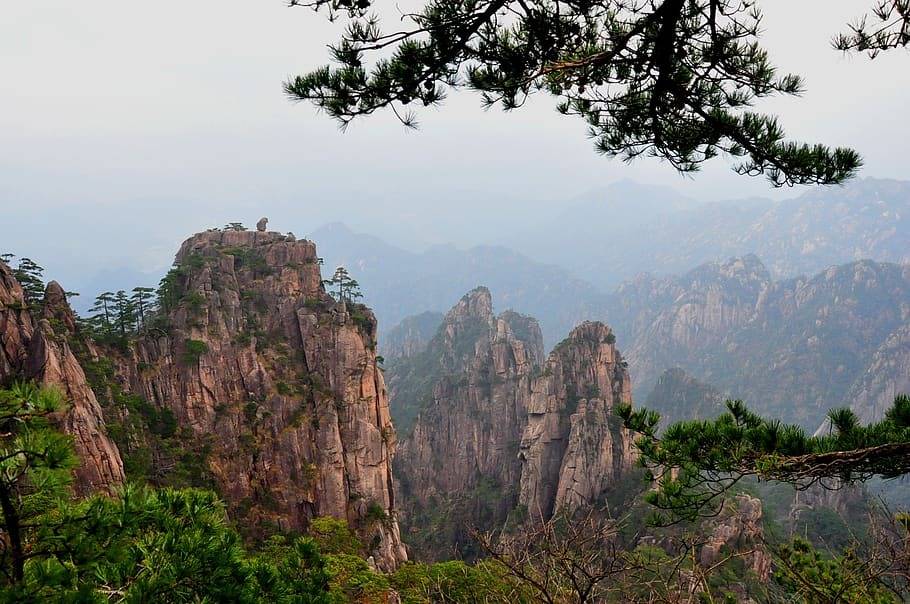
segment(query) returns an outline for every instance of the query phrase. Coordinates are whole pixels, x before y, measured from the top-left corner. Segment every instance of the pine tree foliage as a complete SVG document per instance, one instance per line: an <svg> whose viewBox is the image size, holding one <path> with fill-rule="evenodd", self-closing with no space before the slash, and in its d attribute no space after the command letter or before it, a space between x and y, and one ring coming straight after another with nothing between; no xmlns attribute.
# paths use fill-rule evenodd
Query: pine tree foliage
<svg viewBox="0 0 910 604"><path fill-rule="evenodd" d="M907 46L910 42L910 0L878 0L869 15L865 15L850 25L847 32L837 35L834 39L834 47L846 52L867 52L871 58L875 58L880 52Z"/></svg>
<svg viewBox="0 0 910 604"><path fill-rule="evenodd" d="M677 422L658 435L659 414L645 409L637 410L625 405L617 410L626 427L640 434L636 444L658 487L647 495L648 501L662 511L654 520L661 523L716 514L728 490L746 476L793 483L802 488L819 482L832 487L868 479L876 476L887 479L897 478L910 472L910 396L898 395L882 421L863 425L851 409L834 409L828 415L830 429L824 434L809 437L801 427L763 418L750 411L741 400L727 401L728 412L715 419L707 421L698 420Z"/></svg>
<svg viewBox="0 0 910 604"><path fill-rule="evenodd" d="M32 544L33 537L42 527L40 520L57 499L65 493L70 481L70 471L75 465L70 440L53 429L49 422L49 416L63 408L63 398L59 391L47 388L41 389L26 383L19 383L0 391L0 545L0 571L5 582L13 584L23 582L26 562L36 555Z"/></svg>
<svg viewBox="0 0 910 604"><path fill-rule="evenodd" d="M44 296L45 288L43 277L44 269L29 257L19 257L17 264L12 264L17 255L10 253L0 254L0 259L11 266L13 275L22 287L27 308L34 316L39 313Z"/></svg>
<svg viewBox="0 0 910 604"><path fill-rule="evenodd" d="M339 265L331 278L323 281L323 285L335 289L331 293L335 299L339 301L354 302L362 297L362 293L358 282L352 278L345 267Z"/></svg>
<svg viewBox="0 0 910 604"><path fill-rule="evenodd" d="M345 126L355 119L389 107L405 125L415 126L415 115L407 107L440 105L449 91L465 87L480 92L484 106L514 110L522 107L532 94L545 91L558 99L558 111L582 118L599 154L630 160L643 155L661 158L682 173L692 173L720 153L735 157L735 171L745 175L764 175L775 185L839 183L853 176L862 163L855 150L789 141L776 117L752 110L758 100L777 95L799 95L804 88L800 76L779 73L760 44L762 16L757 0L428 0L416 12L404 12L392 31L384 30L372 9L380 4L372 0L291 0L290 4L327 12L331 20L347 20L341 40L330 49L335 66L325 66L285 82L285 91L292 99L309 101ZM845 48L860 49L900 42L906 32L893 39L858 29L839 43ZM906 20L905 0L892 0L893 9Z"/></svg>

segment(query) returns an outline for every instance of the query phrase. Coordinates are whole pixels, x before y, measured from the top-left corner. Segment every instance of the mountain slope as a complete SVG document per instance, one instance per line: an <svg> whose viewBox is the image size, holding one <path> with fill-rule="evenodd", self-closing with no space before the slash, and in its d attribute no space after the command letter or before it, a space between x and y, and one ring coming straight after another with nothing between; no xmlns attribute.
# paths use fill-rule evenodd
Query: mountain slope
<svg viewBox="0 0 910 604"><path fill-rule="evenodd" d="M305 530L314 517L330 516L347 521L364 539L380 568L391 569L406 558L397 525L391 467L396 441L389 413L387 392L376 354L376 319L364 305L337 303L324 290L314 243L273 232L212 230L189 237L180 248L158 313L131 343L103 350L101 358L114 367L108 372L97 371L96 387L109 415L121 426L119 444L128 463L127 478L169 485L186 473L190 484L214 487L228 504L229 513L251 537Z"/></svg>
<svg viewBox="0 0 910 604"><path fill-rule="evenodd" d="M619 288L610 299L606 316L615 326L627 352L638 394L649 393L662 371L676 367L729 393L732 397L743 398L758 411L815 430L828 408L851 404L849 390L875 360L875 352L892 337L896 338L887 356L891 357L904 340L892 335L905 326L910 314L910 266L864 261L833 267L812 277L774 281L754 255L705 265L678 277L640 278ZM885 393L896 386L875 387Z"/></svg>

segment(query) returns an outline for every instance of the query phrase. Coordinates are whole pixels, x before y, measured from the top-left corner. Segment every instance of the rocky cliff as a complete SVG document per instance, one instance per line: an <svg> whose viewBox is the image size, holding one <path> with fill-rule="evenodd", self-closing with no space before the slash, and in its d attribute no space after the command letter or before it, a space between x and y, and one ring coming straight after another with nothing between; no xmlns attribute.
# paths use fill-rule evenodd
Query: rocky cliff
<svg viewBox="0 0 910 604"><path fill-rule="evenodd" d="M31 380L60 389L66 398L68 406L57 420L63 430L73 436L75 449L80 461L74 485L77 492L83 494L95 491L109 491L124 481L124 472L119 450L108 434L101 408L70 345L76 329L75 318L67 303L64 291L57 282L50 282L47 287L40 316L35 318L27 308L22 288L7 265L0 261L0 382L22 379Z"/></svg>
<svg viewBox="0 0 910 604"><path fill-rule="evenodd" d="M631 442L611 412L615 404L632 400L629 378L609 328L599 323L583 323L544 360L539 326L535 320L509 311L495 316L489 291L482 287L469 292L448 312L435 336L420 354L389 366L394 415L401 418L403 441L395 472L400 481L408 541L419 557L431 558L474 554L467 528L487 530L522 521L533 513L548 518L557 510L605 502L605 495L632 463Z"/></svg>
<svg viewBox="0 0 910 604"><path fill-rule="evenodd" d="M376 320L364 305L336 303L323 287L314 243L271 232L216 230L194 235L182 245L162 290L162 310L126 354L106 351L115 361L117 399L128 402L118 410L121 418L138 410L158 423L150 429L183 448L229 504L230 511L251 533L303 530L316 515L342 518L363 535L380 567L390 568L406 558L397 526L391 464L396 444L384 381L376 359ZM152 476L165 474L181 461L162 447L152 452Z"/></svg>
<svg viewBox="0 0 910 604"><path fill-rule="evenodd" d="M887 410L892 406L894 399L897 395L910 393L910 323L899 328L888 336L875 352L865 370L852 385L845 399L864 422L874 422L882 420Z"/></svg>
<svg viewBox="0 0 910 604"><path fill-rule="evenodd" d="M764 536L762 503L759 499L746 494L732 496L725 504L719 515L706 523L708 535L699 552L699 562L703 567L708 568L717 563L723 556L735 552L742 554L745 565L759 580L765 582L771 577L772 558L766 546Z"/></svg>
<svg viewBox="0 0 910 604"><path fill-rule="evenodd" d="M633 465L632 435L626 431L613 411L616 405L631 403L631 382L624 362L615 347L615 338L609 328L601 323L584 322L551 352L539 376L533 381L526 405L526 424L522 433L519 457L522 463L519 503L531 517L547 518L563 510L604 503L609 492Z"/></svg>

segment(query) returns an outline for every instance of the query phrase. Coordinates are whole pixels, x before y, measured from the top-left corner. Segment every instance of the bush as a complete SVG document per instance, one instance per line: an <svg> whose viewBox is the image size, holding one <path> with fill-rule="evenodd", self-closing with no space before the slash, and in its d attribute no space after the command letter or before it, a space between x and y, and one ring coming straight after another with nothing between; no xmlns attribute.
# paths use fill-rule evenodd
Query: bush
<svg viewBox="0 0 910 604"><path fill-rule="evenodd" d="M190 339L186 339L184 343L184 351L181 357L182 362L188 365L197 364L201 356L209 351L207 344L202 341Z"/></svg>
<svg viewBox="0 0 910 604"><path fill-rule="evenodd" d="M402 604L427 604L441 602L456 604L469 604L480 602L520 603L533 601L529 594L524 592L510 580L502 566L494 562L480 562L475 565L470 565L460 561L449 561L430 565L419 563L405 563L390 578L391 585L400 595Z"/></svg>
<svg viewBox="0 0 910 604"><path fill-rule="evenodd" d="M329 517L319 517L312 520L308 533L318 545L321 552L328 554L345 554L358 555L363 551L363 545L355 534L344 521Z"/></svg>

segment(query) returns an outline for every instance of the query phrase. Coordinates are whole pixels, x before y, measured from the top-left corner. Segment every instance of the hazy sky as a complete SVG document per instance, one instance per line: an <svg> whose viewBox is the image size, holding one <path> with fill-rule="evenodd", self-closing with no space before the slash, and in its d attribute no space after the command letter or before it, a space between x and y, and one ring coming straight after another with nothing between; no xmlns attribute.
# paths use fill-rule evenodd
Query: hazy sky
<svg viewBox="0 0 910 604"><path fill-rule="evenodd" d="M377 234L392 235L395 222L424 221L460 210L461 204L483 209L534 211L624 178L670 186L701 200L770 194L762 180L735 176L722 158L693 179L681 178L665 165L645 160L630 166L595 155L579 121L556 115L551 98L541 96L526 110L514 113L484 112L471 92L455 94L441 109L422 112L420 132L407 131L389 113L355 124L345 133L308 105L292 105L280 91L283 79L326 62L325 44L335 39L338 29L307 9L287 7L281 0L161 1L149 3L95 0L88 2L7 2L0 23L0 201L9 220L0 225L0 247L35 256L69 275L81 264L154 270L168 263L177 243L190 231L237 219L251 223L266 213L278 229L305 233L326 221L342 219L365 229L375 220ZM830 49L829 38L872 4L872 0L765 0L766 45L781 68L805 75L809 90L805 97L771 102L794 138L856 147L866 159L865 175L905 178L910 141L910 120L905 119L910 93L910 57L904 50L869 61L863 57L846 57ZM453 241L473 242L470 229L451 234ZM385 219L375 210L385 203L391 208ZM432 241L445 237L442 231L427 237Z"/></svg>

